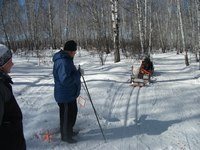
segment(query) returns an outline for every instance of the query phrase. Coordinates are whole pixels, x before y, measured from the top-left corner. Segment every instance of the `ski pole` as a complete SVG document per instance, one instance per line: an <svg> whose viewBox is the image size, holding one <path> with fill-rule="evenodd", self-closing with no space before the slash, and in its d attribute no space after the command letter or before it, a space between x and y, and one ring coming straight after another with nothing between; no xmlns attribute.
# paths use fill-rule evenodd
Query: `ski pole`
<svg viewBox="0 0 200 150"><path fill-rule="evenodd" d="M95 115L100 129L105 142L107 142L105 136L103 132L103 130L99 121L99 119L95 108L92 101L89 91L87 87L87 85L83 75L80 73L81 76L83 80L86 91L86 92L91 103L92 107L94 111L94 113ZM80 69L80 64L79 66L79 71Z"/></svg>

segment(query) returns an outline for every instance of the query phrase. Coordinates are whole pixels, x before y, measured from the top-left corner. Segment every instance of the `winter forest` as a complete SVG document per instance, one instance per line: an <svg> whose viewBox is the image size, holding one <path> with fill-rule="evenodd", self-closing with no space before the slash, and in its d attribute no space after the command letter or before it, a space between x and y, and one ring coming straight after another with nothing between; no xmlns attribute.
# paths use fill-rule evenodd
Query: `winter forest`
<svg viewBox="0 0 200 150"><path fill-rule="evenodd" d="M49 48L60 48L67 39L75 39L82 48L98 52L101 59L102 64L104 64L104 55L110 53L111 51L115 51L115 62L120 61L119 52L120 50L126 56L142 55L152 53L153 49L159 49L164 53L173 49L177 51L177 53L185 53L185 64L189 65L188 57L187 55L188 51L194 53L198 62L199 58L198 54L200 45L200 0L113 0L61 0L57 1L53 0L1 0L1 7L0 11L1 19L0 29L1 35L0 39L1 43L4 43L15 51L19 49L26 52L33 51L37 51L38 57L41 50Z"/></svg>

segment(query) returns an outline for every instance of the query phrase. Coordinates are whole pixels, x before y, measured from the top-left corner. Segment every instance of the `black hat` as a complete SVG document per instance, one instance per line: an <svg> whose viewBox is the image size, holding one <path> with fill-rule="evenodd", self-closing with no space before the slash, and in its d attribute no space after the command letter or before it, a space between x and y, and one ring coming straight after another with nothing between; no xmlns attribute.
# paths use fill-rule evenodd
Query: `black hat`
<svg viewBox="0 0 200 150"><path fill-rule="evenodd" d="M70 40L66 42L64 46L64 50L67 51L76 51L77 49L77 43L75 41L71 40Z"/></svg>
<svg viewBox="0 0 200 150"><path fill-rule="evenodd" d="M12 55L12 54L11 50L6 47L5 45L1 44L0 45L0 67L1 67L5 64L11 59Z"/></svg>

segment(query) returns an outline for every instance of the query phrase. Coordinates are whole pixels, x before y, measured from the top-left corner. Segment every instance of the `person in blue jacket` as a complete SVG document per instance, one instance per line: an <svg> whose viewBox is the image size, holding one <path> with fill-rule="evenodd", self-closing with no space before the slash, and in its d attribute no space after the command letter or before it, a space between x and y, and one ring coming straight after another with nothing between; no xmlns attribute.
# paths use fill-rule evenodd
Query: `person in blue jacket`
<svg viewBox="0 0 200 150"><path fill-rule="evenodd" d="M75 124L77 116L77 111L78 111L76 99L79 96L81 87L81 83L80 79L81 75L79 70L77 70L74 64L73 59L76 53L77 47L77 45L75 41L72 40L65 42L64 49L56 53L53 57L54 66L53 67L53 73L55 85L54 86L54 96L57 103L59 107L60 112L60 124L61 140L69 143L73 143L78 142L72 137L76 135L76 132L72 131Z"/></svg>

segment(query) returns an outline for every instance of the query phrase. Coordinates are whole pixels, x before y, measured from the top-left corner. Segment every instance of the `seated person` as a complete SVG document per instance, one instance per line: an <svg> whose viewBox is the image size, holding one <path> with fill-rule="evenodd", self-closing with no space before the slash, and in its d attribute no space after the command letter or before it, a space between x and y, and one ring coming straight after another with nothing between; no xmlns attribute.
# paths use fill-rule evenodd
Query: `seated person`
<svg viewBox="0 0 200 150"><path fill-rule="evenodd" d="M144 74L145 75L148 75L150 79L151 74L152 75L154 71L154 69L153 64L149 57L145 57L144 60L143 60L139 70L138 78L143 79Z"/></svg>

